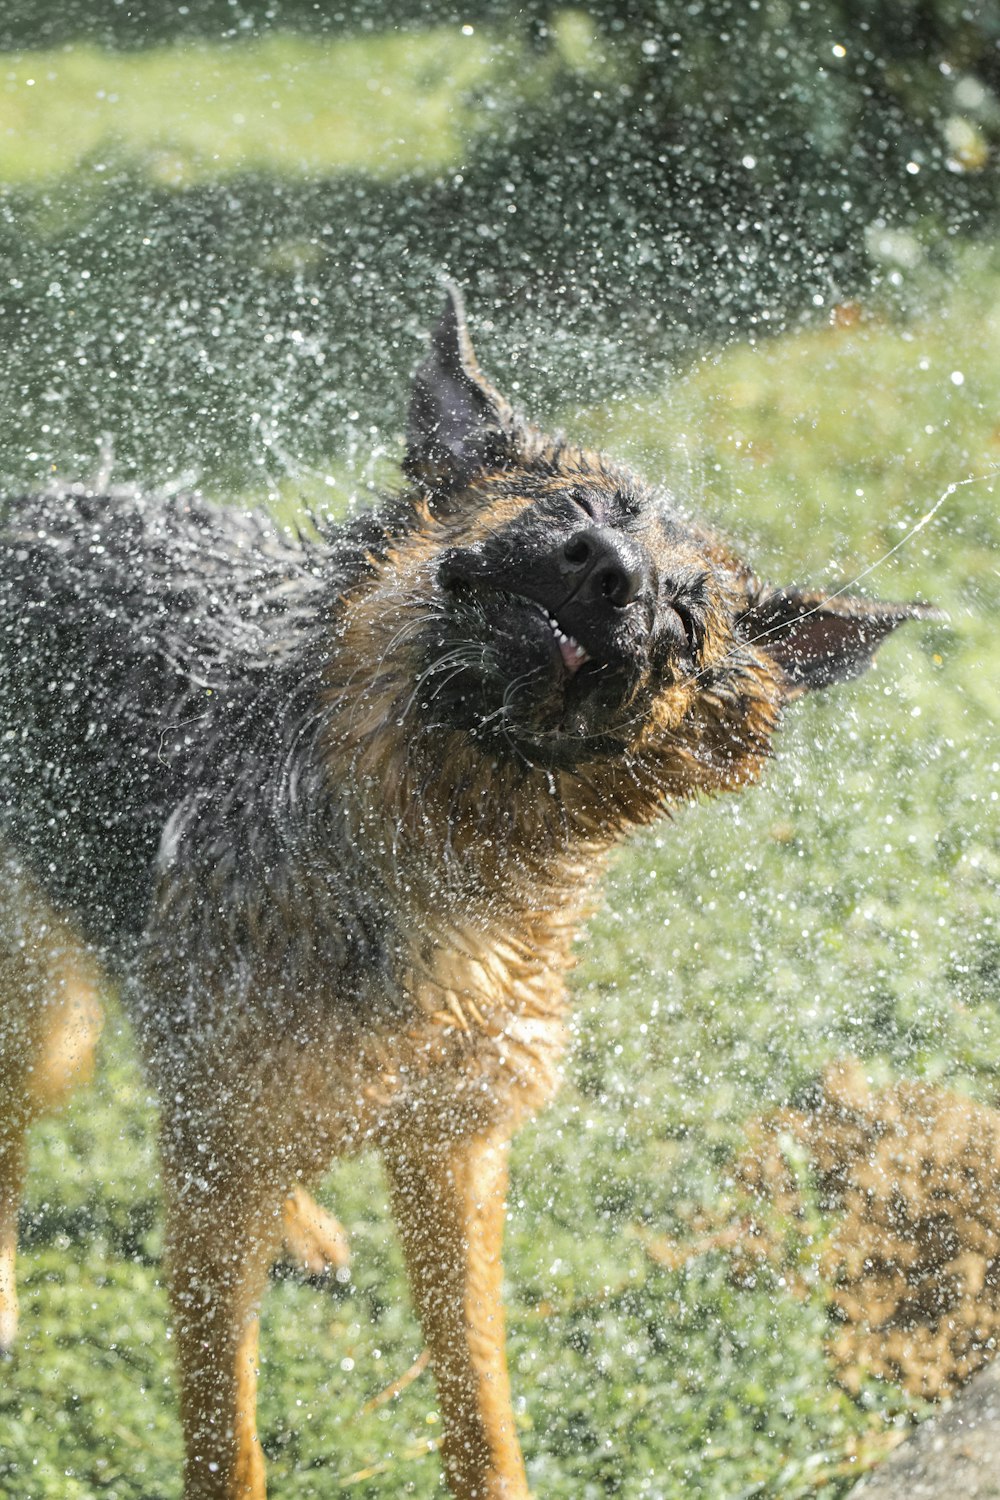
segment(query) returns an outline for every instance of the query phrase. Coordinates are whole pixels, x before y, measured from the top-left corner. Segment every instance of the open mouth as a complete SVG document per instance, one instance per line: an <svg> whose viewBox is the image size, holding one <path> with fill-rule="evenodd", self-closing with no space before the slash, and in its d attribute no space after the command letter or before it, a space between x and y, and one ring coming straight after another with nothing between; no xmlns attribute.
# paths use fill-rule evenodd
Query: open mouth
<svg viewBox="0 0 1000 1500"><path fill-rule="evenodd" d="M442 637L436 629L428 643L429 693L444 721L500 753L512 752L549 767L576 765L581 759L620 750L619 733L630 717L642 663L631 641L615 639L616 618L608 621L573 600L567 608L534 597L501 579L450 575L443 579L450 606L451 629Z"/></svg>
<svg viewBox="0 0 1000 1500"><path fill-rule="evenodd" d="M587 650L572 636L563 631L557 619L540 605L539 607L543 616L551 628L562 658L567 673L572 676L587 662L591 659Z"/></svg>
<svg viewBox="0 0 1000 1500"><path fill-rule="evenodd" d="M576 637L564 629L557 617L536 598L501 586L485 584L477 580L475 584L461 580L450 585L450 593L482 598L494 591L497 599L529 608L532 615L545 621L555 645L567 676L574 677L582 667L593 659L590 652Z"/></svg>

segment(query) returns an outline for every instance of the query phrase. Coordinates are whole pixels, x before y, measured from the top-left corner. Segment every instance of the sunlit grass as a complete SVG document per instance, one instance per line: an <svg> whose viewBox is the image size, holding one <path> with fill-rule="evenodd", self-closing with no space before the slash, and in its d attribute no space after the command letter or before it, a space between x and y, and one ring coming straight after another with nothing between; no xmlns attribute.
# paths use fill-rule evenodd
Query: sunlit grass
<svg viewBox="0 0 1000 1500"><path fill-rule="evenodd" d="M301 174L358 168L376 175L437 166L455 154L465 118L462 95L489 67L495 44L487 37L454 28L320 41L287 35L229 46L190 44L112 55L82 44L56 51L0 56L0 181L18 184L66 172L84 157L99 175L106 151L141 158L154 181L177 187L239 169Z"/></svg>
<svg viewBox="0 0 1000 1500"><path fill-rule="evenodd" d="M990 485L1000 465L1000 277L969 255L962 263L968 277L933 314L897 324L875 316L853 328L822 327L788 338L732 349L722 359L709 355L658 400L629 402L593 418L594 438L648 467L650 462L736 534L753 540L770 557L805 561L815 581L846 580L895 545L950 485L974 482L942 506L933 526L900 551L873 581L883 588L896 577L919 581L939 598L943 574L935 561L954 538L993 557L996 508Z"/></svg>

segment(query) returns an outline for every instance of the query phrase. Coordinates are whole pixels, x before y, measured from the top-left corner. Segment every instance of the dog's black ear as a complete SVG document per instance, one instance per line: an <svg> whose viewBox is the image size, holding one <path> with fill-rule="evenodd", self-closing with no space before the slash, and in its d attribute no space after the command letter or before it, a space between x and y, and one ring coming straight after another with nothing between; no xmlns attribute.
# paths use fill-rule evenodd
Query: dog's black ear
<svg viewBox="0 0 1000 1500"><path fill-rule="evenodd" d="M404 473L436 490L447 490L466 485L478 471L501 466L510 457L513 414L508 404L481 374L467 329L461 293L449 282L444 310L430 341L430 350L415 374L409 410Z"/></svg>
<svg viewBox="0 0 1000 1500"><path fill-rule="evenodd" d="M778 663L786 682L789 697L853 678L867 670L883 640L902 622L915 618L945 619L940 611L921 603L889 604L857 598L789 589L761 590L739 621L747 640Z"/></svg>

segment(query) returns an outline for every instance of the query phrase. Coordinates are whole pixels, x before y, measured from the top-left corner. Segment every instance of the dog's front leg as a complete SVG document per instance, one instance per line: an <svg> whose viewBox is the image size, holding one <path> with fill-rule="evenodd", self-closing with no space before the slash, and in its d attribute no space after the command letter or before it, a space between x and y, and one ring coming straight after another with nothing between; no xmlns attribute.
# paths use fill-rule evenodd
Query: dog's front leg
<svg viewBox="0 0 1000 1500"><path fill-rule="evenodd" d="M514 1428L505 1351L501 1253L507 1178L507 1135L484 1135L445 1144L422 1139L418 1130L404 1139L395 1138L385 1150L393 1208L401 1236L411 1287L431 1353L444 1427L442 1459L448 1483L459 1500L524 1500L528 1493L524 1466Z"/></svg>
<svg viewBox="0 0 1000 1500"><path fill-rule="evenodd" d="M165 1149L168 1258L185 1446L185 1500L265 1500L264 1460L256 1430L258 1306L281 1228L282 1188L267 1181L260 1167L221 1156L217 1143L202 1142L204 1151Z"/></svg>

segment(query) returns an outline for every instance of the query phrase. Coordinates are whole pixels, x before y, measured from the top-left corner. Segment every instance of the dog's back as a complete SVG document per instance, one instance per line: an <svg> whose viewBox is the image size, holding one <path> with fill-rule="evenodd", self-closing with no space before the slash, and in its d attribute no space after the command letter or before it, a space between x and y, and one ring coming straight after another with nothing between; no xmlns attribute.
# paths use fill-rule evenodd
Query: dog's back
<svg viewBox="0 0 1000 1500"><path fill-rule="evenodd" d="M165 821L195 779L208 786L237 742L246 757L254 725L279 731L291 712L283 669L290 638L301 652L320 586L307 543L259 513L220 508L193 496L144 496L129 490L97 495L76 487L44 496L11 500L0 533L0 798L0 837L91 937L115 952L142 928L148 908L153 866Z"/></svg>

